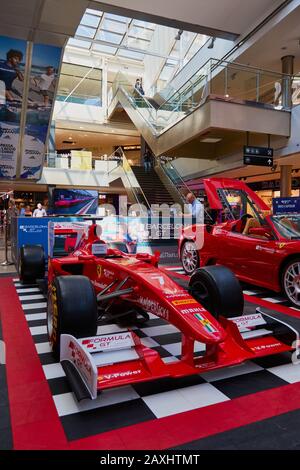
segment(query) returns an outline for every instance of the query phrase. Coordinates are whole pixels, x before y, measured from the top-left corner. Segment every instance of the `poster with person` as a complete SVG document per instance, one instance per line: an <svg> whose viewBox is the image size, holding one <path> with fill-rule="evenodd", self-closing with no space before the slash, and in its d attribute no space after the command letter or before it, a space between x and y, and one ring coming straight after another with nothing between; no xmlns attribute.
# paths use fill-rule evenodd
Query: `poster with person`
<svg viewBox="0 0 300 470"><path fill-rule="evenodd" d="M20 178L33 179L38 179L40 176L45 156L45 147L52 111L54 104L54 95L56 87L57 75L60 65L62 50L60 47L40 44L34 44L33 49L30 74L30 83L28 96L25 131Z"/></svg>
<svg viewBox="0 0 300 470"><path fill-rule="evenodd" d="M26 41L8 37L0 36L0 178L11 179L16 177L17 156L19 144L20 122L22 106L26 50L27 45Z"/></svg>

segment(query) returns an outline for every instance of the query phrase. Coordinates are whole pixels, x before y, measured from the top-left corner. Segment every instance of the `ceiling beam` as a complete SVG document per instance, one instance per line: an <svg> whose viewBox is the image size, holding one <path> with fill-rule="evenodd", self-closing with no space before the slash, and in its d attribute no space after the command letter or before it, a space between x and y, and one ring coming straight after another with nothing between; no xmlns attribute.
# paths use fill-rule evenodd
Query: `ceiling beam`
<svg viewBox="0 0 300 470"><path fill-rule="evenodd" d="M175 19L138 11L129 9L92 0L89 5L89 8L105 12L123 16L162 25L180 30L184 30L213 37L217 37L233 41L239 37L239 34L233 32L225 31L201 25L186 22Z"/></svg>

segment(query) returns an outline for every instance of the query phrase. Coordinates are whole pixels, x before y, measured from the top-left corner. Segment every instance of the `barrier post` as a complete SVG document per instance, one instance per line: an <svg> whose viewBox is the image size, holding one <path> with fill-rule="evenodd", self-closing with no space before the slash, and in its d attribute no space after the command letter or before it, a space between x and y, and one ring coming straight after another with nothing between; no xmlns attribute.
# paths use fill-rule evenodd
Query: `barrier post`
<svg viewBox="0 0 300 470"><path fill-rule="evenodd" d="M5 253L5 259L1 264L1 266L9 266L14 264L14 263L9 261L8 258L8 226L9 228L8 219L8 212L6 208L5 212L4 223L4 235Z"/></svg>

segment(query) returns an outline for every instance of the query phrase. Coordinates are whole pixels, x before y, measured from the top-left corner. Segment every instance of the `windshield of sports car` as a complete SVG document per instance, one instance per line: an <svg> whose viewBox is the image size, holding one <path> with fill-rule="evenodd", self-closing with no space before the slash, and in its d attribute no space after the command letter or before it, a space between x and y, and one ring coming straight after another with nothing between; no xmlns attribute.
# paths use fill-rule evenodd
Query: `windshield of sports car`
<svg viewBox="0 0 300 470"><path fill-rule="evenodd" d="M239 220L243 216L247 215L258 220L263 225L265 214L258 208L253 200L249 198L249 196L246 192L242 190L228 189L218 189L218 194L223 207L222 213L222 217L223 221L230 220Z"/></svg>
<svg viewBox="0 0 300 470"><path fill-rule="evenodd" d="M288 214L286 215L275 215L271 217L271 221L272 220L275 227L282 237L291 240L300 240L300 215L294 214L296 215Z"/></svg>

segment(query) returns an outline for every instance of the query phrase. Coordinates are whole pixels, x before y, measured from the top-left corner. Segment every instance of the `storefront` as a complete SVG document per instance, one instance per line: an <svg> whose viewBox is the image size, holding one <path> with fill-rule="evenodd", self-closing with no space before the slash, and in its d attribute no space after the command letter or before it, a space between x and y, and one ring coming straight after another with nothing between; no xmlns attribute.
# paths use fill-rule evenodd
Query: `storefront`
<svg viewBox="0 0 300 470"><path fill-rule="evenodd" d="M262 181L251 183L246 182L249 187L255 191L268 206L272 207L272 199L276 197L280 197L280 180L272 180L268 181ZM292 186L291 197L298 197L300 194L300 178L292 178Z"/></svg>

